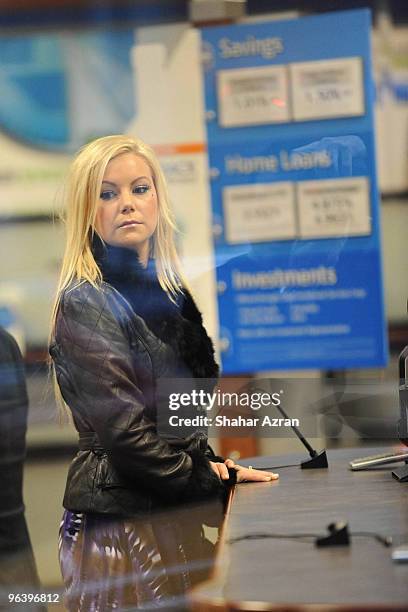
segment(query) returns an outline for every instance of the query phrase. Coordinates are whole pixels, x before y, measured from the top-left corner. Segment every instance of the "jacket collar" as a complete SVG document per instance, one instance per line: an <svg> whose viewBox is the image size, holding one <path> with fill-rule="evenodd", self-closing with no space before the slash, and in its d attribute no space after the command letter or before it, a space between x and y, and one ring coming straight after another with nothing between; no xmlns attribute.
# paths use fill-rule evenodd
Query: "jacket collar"
<svg viewBox="0 0 408 612"><path fill-rule="evenodd" d="M154 259L149 259L146 269L141 263L135 252L127 248L113 246L103 243L96 233L92 243L92 250L105 282L110 284L121 293L130 304L134 312L143 318L147 325L158 338L170 345L197 378L217 378L219 365L215 362L213 345L202 324L202 316L189 292L185 290L179 294L175 304L158 281Z"/></svg>
<svg viewBox="0 0 408 612"><path fill-rule="evenodd" d="M154 282L157 278L154 259L150 258L146 267L141 264L138 254L134 250L123 247L114 246L107 243L103 242L97 233L95 233L92 242L92 251L96 262L101 271L103 278L108 282L114 279L118 282L122 280L130 283L136 281Z"/></svg>

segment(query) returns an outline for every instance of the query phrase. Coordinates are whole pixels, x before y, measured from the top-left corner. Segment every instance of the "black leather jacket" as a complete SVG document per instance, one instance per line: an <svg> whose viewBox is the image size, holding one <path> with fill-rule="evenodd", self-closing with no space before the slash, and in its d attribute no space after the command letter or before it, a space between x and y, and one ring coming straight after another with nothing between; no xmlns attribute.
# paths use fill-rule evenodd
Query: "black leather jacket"
<svg viewBox="0 0 408 612"><path fill-rule="evenodd" d="M226 490L234 481L235 472L230 470L230 479L225 485L211 469L209 462L212 452L207 446L207 437L202 433L194 435L188 440L180 440L178 444L171 444L156 432L156 391L158 377L186 376L189 371L180 354L171 342L158 337L135 310L136 306L111 284L106 281L97 287L82 281L65 290L61 299L54 336L50 350L62 396L72 412L74 423L80 435L80 449L70 466L63 504L65 508L75 511L133 515L146 512L171 503L225 496ZM165 321L168 332L176 337L184 337L181 313ZM126 280L139 287L145 280L139 263L135 269L126 272ZM209 340L202 326L197 319L193 324L195 334L207 348ZM109 271L103 275L120 288L116 278ZM125 249L113 249L118 253Z"/></svg>

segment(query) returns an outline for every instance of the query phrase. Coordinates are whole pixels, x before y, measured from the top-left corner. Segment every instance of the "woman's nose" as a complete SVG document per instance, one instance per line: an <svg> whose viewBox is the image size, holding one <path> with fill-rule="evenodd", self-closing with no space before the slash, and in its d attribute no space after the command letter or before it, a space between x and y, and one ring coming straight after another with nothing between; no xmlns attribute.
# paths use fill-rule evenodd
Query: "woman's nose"
<svg viewBox="0 0 408 612"><path fill-rule="evenodd" d="M122 213L126 213L134 210L134 203L133 203L130 194L122 196L121 207L121 211Z"/></svg>

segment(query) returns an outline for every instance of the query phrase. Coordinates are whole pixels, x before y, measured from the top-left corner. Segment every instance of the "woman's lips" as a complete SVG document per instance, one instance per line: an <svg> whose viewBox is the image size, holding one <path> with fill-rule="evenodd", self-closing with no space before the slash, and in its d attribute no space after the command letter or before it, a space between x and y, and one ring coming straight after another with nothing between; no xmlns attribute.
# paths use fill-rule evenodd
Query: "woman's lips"
<svg viewBox="0 0 408 612"><path fill-rule="evenodd" d="M141 224L141 222L135 221L127 221L119 226L119 229L123 228L130 227Z"/></svg>

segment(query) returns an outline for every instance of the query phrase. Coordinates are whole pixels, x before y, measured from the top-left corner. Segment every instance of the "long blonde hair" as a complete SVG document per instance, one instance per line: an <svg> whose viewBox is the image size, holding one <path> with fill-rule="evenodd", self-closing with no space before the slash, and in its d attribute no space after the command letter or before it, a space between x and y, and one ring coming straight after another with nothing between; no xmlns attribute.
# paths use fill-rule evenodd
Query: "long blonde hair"
<svg viewBox="0 0 408 612"><path fill-rule="evenodd" d="M188 283L182 271L174 241L175 223L169 204L169 198L165 179L158 161L152 149L141 140L125 135L112 135L97 139L82 147L71 166L66 184L63 219L66 231L66 241L60 276L52 313L50 339L53 335L62 292L75 281L81 282L86 281L97 287L102 281L102 275L92 253L91 245L102 181L109 161L124 153L134 153L145 160L151 171L157 195L158 207L158 222L150 243L150 254L154 259L159 282L163 289L169 293L170 298L174 298Z"/></svg>
<svg viewBox="0 0 408 612"><path fill-rule="evenodd" d="M96 287L101 286L102 274L93 256L91 244L94 233L97 208L103 178L108 162L122 153L134 153L145 160L151 171L157 195L158 209L158 220L156 229L150 240L150 256L154 258L159 283L172 300L185 288L190 289L188 282L183 273L174 243L175 222L169 204L169 199L166 182L158 161L152 149L139 139L124 135L114 135L100 138L86 145L81 149L71 165L65 187L64 204L64 213L60 216L65 225L66 236L65 251L51 317L49 344L53 342L56 322L61 296L65 289L73 283L87 281ZM72 417L60 391L53 362L50 357L49 361L50 371L59 412L60 423L72 422Z"/></svg>

